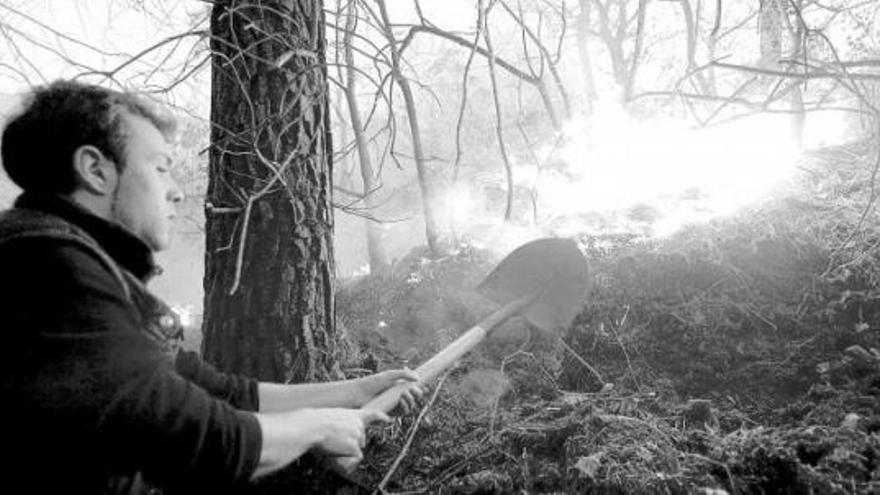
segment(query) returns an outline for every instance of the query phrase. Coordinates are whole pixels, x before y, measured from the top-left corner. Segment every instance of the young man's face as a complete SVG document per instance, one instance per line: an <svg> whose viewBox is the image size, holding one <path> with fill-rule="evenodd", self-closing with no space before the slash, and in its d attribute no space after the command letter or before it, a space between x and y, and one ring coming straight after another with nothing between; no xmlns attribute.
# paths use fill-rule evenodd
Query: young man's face
<svg viewBox="0 0 880 495"><path fill-rule="evenodd" d="M182 193L170 174L172 162L170 145L156 127L146 119L132 115L125 115L124 122L127 138L123 160L125 164L114 195L111 213L113 219L141 238L156 252L170 246L172 222L176 214L176 203L182 200Z"/></svg>

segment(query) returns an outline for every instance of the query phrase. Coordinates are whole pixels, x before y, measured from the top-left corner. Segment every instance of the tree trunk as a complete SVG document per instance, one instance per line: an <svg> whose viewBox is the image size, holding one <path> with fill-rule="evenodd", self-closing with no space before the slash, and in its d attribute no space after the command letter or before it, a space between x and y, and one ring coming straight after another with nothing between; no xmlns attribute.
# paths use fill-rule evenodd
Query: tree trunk
<svg viewBox="0 0 880 495"><path fill-rule="evenodd" d="M578 17L576 30L578 55L581 63L581 75L584 87L585 106L585 111L588 116L592 114L594 102L598 99L593 73L592 62L589 51L589 34L591 23L590 0L579 0L580 12Z"/></svg>
<svg viewBox="0 0 880 495"><path fill-rule="evenodd" d="M612 21L609 11L610 5L606 5L599 1L595 2L599 16L598 22L599 36L605 45L608 53L614 79L621 91L621 99L624 93L624 88L628 79L626 63L623 49L623 45L625 36L626 12L626 1L621 1L618 6L619 10L618 17L624 19L621 23L619 19L616 28L612 25Z"/></svg>
<svg viewBox="0 0 880 495"><path fill-rule="evenodd" d="M759 21L760 56L758 66L763 69L770 70L778 70L780 61L782 54L782 47L783 13L777 0L761 0L760 4ZM762 84L766 87L770 85L776 77L773 76L765 76L761 78Z"/></svg>
<svg viewBox="0 0 880 495"><path fill-rule="evenodd" d="M355 28L356 10L356 4L352 2L346 15L346 24L343 40L346 79L345 90L345 95L349 111L351 126L354 134L362 181L364 206L370 215L374 214L376 206L376 188L371 158L358 104L356 91L357 81L352 43L352 36ZM390 267L383 240L381 227L375 219L365 218L367 249L369 258L370 274L381 275L388 273Z"/></svg>
<svg viewBox="0 0 880 495"><path fill-rule="evenodd" d="M645 23L648 0L639 0L638 5L638 10L636 16L636 29L632 52L629 62L629 68L624 88L624 101L628 103L631 99L634 91L636 75L638 70L642 54L645 35Z"/></svg>
<svg viewBox="0 0 880 495"><path fill-rule="evenodd" d="M790 98L790 104L792 113L791 118L791 136L796 145L799 149L803 147L804 130L806 122L806 115L803 94L803 88L806 81L795 81ZM805 27L802 21L801 15L803 7L803 0L796 0L792 6L796 9L795 24L792 30L793 41L790 59L795 60L802 58L807 59L806 54L807 46L805 42ZM802 70L806 70L805 66Z"/></svg>
<svg viewBox="0 0 880 495"><path fill-rule="evenodd" d="M696 80L697 84L696 89L705 95L711 95L710 88L703 75L702 71L693 71L697 67L696 60L697 41L700 29L699 24L699 15L695 15L689 0L679 0L685 25L686 35L686 61L687 65L686 70L686 74L692 74L692 78Z"/></svg>
<svg viewBox="0 0 880 495"><path fill-rule="evenodd" d="M338 377L338 366L334 360L335 331L331 149L322 2L276 0L253 3L237 0L215 1L211 15L212 85L212 130L206 212L205 314L203 352L207 360L224 370L245 374L264 381L285 382L316 381Z"/></svg>

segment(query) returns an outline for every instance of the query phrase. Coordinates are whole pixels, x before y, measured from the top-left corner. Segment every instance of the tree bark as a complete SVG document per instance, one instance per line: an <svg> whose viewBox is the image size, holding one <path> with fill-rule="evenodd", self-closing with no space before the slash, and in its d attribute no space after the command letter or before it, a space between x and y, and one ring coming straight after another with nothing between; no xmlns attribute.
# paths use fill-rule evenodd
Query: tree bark
<svg viewBox="0 0 880 495"><path fill-rule="evenodd" d="M205 309L203 353L208 361L225 370L276 382L319 381L340 376L334 357L335 329L331 147L322 2L276 0L253 3L237 0L214 1L211 18L212 82L212 127L206 211Z"/></svg>

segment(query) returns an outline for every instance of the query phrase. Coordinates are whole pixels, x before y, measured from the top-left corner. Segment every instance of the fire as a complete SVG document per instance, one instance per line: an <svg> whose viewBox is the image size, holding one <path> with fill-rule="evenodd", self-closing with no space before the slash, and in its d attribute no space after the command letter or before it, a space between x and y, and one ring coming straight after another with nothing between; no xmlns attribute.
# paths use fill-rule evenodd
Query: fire
<svg viewBox="0 0 880 495"><path fill-rule="evenodd" d="M172 304L171 307L172 311L178 316L180 322L183 327L188 328L194 323L194 318L195 308L191 305L186 305Z"/></svg>
<svg viewBox="0 0 880 495"><path fill-rule="evenodd" d="M535 152L541 164L540 172L533 161L516 163L514 171L518 186L537 190L538 222L526 228L501 227L498 207L490 208L477 189L462 187L448 193L454 222L459 232L470 232L487 246L514 245L542 235L565 235L581 233L635 232L648 236L659 237L669 235L684 226L731 214L769 195L793 176L801 153L791 136L790 116L785 114L761 114L706 128L695 128L693 123L667 118L640 120L632 117L616 104L603 104L589 120L572 120L566 125L561 147L545 146ZM845 120L834 114L810 115L805 134L806 144L828 144L845 138ZM486 217L494 220L481 223Z"/></svg>
<svg viewBox="0 0 880 495"><path fill-rule="evenodd" d="M571 122L567 130L567 144L560 153L570 179L556 176L537 184L549 215L563 217L592 212L610 212L630 209L639 205L656 210L649 220L654 236L667 234L686 224L732 213L764 196L793 174L799 151L790 136L788 116L782 115L761 115L710 128L695 129L683 122L669 119L637 120L630 118L617 106L604 106L590 122Z"/></svg>

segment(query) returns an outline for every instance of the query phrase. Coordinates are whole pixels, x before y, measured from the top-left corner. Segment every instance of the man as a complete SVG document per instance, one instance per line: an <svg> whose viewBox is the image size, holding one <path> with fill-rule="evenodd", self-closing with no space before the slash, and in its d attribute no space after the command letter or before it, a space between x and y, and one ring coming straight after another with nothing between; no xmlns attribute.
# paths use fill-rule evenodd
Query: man
<svg viewBox="0 0 880 495"><path fill-rule="evenodd" d="M318 384L286 385L259 383L247 378L222 374L189 353L176 350L181 330L169 308L143 286L155 271L151 253L168 247L175 206L183 197L171 176L170 124L132 95L72 82L57 82L33 91L22 112L7 123L0 144L3 167L23 192L12 209L0 214L0 304L4 342L0 355L4 460L0 465L8 486L22 486L22 493L158 493L180 489L195 493L217 493L281 468L313 448L334 456L361 458L366 424L387 418L382 412L356 409L401 380L413 383L400 395L404 405L413 405L424 393L411 371L390 371L357 380Z"/></svg>

